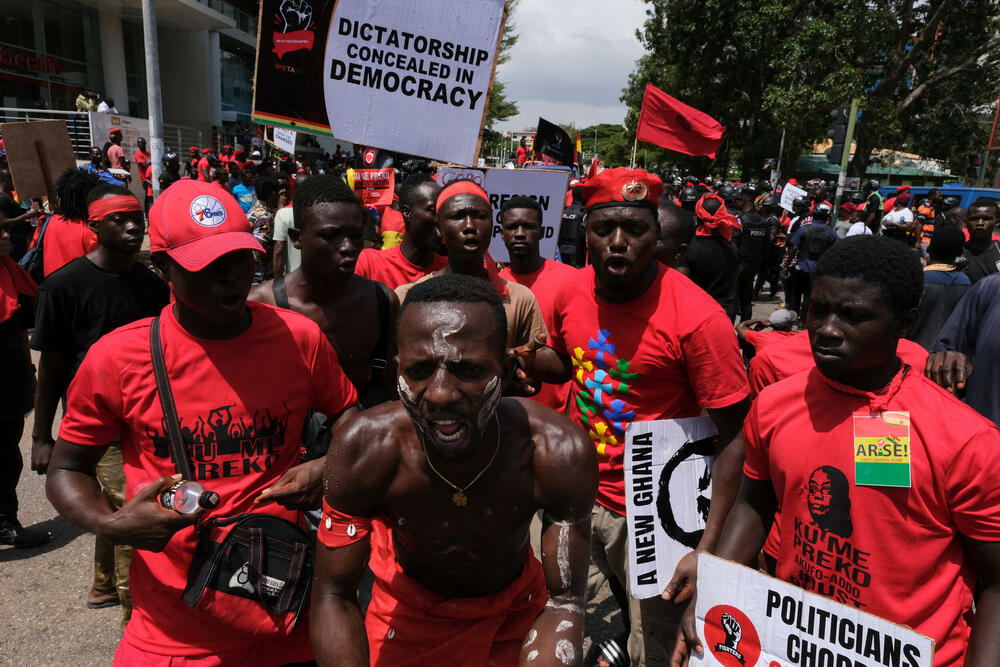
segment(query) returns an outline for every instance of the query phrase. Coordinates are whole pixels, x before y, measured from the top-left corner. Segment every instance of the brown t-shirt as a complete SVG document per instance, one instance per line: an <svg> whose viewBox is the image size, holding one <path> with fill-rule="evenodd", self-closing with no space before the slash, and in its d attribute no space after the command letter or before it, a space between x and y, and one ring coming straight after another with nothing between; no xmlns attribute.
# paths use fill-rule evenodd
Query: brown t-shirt
<svg viewBox="0 0 1000 667"><path fill-rule="evenodd" d="M519 284L501 278L507 287L507 294L500 294L507 320L507 347L518 347L526 344L536 336L543 340L548 339L548 332L543 319L541 311L531 290ZM401 285L394 290L401 304L409 290L413 285L442 274L435 271L413 282Z"/></svg>

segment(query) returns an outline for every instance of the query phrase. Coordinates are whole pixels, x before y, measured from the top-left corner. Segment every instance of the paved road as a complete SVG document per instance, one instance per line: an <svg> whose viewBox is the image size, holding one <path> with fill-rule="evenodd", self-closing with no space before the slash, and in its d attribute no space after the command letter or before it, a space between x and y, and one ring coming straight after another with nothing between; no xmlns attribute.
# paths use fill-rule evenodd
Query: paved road
<svg viewBox="0 0 1000 667"><path fill-rule="evenodd" d="M93 611L85 607L85 596L91 585L94 538L71 525L57 515L44 496L44 479L28 471L32 417L28 417L20 446L26 463L18 488L21 521L26 525L36 525L53 533L53 541L41 548L26 550L0 547L0 664L25 666L44 665L110 665L119 637L120 608L115 607ZM616 636L622 629L620 613L606 585L587 612L587 635L597 641ZM780 305L774 302L755 305L755 316L765 316Z"/></svg>

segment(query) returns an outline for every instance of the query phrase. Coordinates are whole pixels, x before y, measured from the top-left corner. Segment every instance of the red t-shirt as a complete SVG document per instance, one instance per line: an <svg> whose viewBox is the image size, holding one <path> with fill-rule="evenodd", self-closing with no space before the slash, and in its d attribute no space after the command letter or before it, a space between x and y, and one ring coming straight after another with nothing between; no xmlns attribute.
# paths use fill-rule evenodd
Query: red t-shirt
<svg viewBox="0 0 1000 667"><path fill-rule="evenodd" d="M815 366L807 331L803 330L781 339L781 345L766 344L763 348L758 348L757 353L751 361L749 368L749 382L754 395L758 394L764 387ZM900 338L897 347L897 352L900 358L920 374L924 373L928 352L922 346L907 339Z"/></svg>
<svg viewBox="0 0 1000 667"><path fill-rule="evenodd" d="M108 148L107 152L109 163L111 168L121 169L125 169L124 162L125 155L124 148L119 144L111 144Z"/></svg>
<svg viewBox="0 0 1000 667"><path fill-rule="evenodd" d="M405 227L402 214L398 211L389 207L385 207L381 219L381 229L382 233L389 232L397 232L401 234L405 232Z"/></svg>
<svg viewBox="0 0 1000 667"><path fill-rule="evenodd" d="M418 266L409 261L402 253L401 246L397 246L383 251L370 248L362 249L355 267L355 273L371 280L383 283L393 290L401 285L413 282L426 275L444 267L447 262L446 257L435 254L432 263L427 266Z"/></svg>
<svg viewBox="0 0 1000 667"><path fill-rule="evenodd" d="M98 245L97 235L88 227L86 222L67 219L60 215L54 213L47 224L43 242L43 275L47 276L75 259L96 249ZM41 224L35 230L32 247L36 246Z"/></svg>
<svg viewBox="0 0 1000 667"><path fill-rule="evenodd" d="M934 663L937 667L963 664L970 628L972 597L977 575L963 549L962 537L994 542L1000 539L1000 432L992 423L911 368L904 376L897 392L889 397L886 410L910 412L909 442L912 489L855 485L853 415L870 415L868 398L836 390L814 368L764 389L753 405L744 426L746 449L745 475L753 479L771 481L781 507L781 533L795 538L782 540L777 569L779 578L915 630L936 640Z"/></svg>
<svg viewBox="0 0 1000 667"><path fill-rule="evenodd" d="M143 174L145 168L150 165L150 154L146 152L137 149L134 153L134 159L137 165Z"/></svg>
<svg viewBox="0 0 1000 667"><path fill-rule="evenodd" d="M518 164L522 165L528 160L529 150L525 147L519 146L516 150L516 158Z"/></svg>
<svg viewBox="0 0 1000 667"><path fill-rule="evenodd" d="M807 331L803 330L781 339L781 345L765 344L764 348L759 348L749 367L749 379L752 392L755 397L764 387L807 370L815 367ZM907 339L900 338L897 344L897 353L903 362L911 366L915 372L923 374L929 352L922 346ZM777 514L763 549L769 556L776 557L780 548L780 522Z"/></svg>
<svg viewBox="0 0 1000 667"><path fill-rule="evenodd" d="M197 180L205 182L210 181L210 172L211 168L209 160L203 157L197 162Z"/></svg>
<svg viewBox="0 0 1000 667"><path fill-rule="evenodd" d="M253 499L301 460L301 434L307 411L314 408L333 417L357 402L355 391L340 366L335 352L314 322L294 312L249 301L253 325L239 337L226 340L207 340L194 337L179 326L169 305L161 313L161 337L182 433L194 443L187 446L197 477L207 489L219 492L222 502L210 515L226 517L258 509L295 522L299 514L271 502L255 509ZM104 445L121 436L127 497L132 497L147 481L173 473L149 351L149 318L115 329L91 347L69 389L67 412L59 428L60 438L80 446ZM184 656L198 653L231 651L259 640L253 635L243 635L181 601L196 539L193 526L177 533L161 553L134 550L130 583L135 608L125 636L131 644L153 653Z"/></svg>
<svg viewBox="0 0 1000 667"><path fill-rule="evenodd" d="M743 334L746 341L758 352L768 345L774 342L784 341L788 337L796 335L796 332L781 331L773 330L756 331L748 328Z"/></svg>
<svg viewBox="0 0 1000 667"><path fill-rule="evenodd" d="M737 403L750 393L733 325L720 306L697 285L673 269L657 264L658 273L651 287L641 297L625 303L610 303L595 296L595 270L589 266L577 271L577 288L563 290L556 295L549 345L572 359L574 374L571 391L569 416L583 426L597 445L600 478L597 501L614 512L625 514L623 455L624 432L630 422L699 416L703 408L720 408Z"/></svg>
<svg viewBox="0 0 1000 667"><path fill-rule="evenodd" d="M504 279L521 284L531 290L541 311L546 326L551 332L553 327L555 299L560 292L573 287L578 275L578 269L563 263L546 259L541 269L532 273L524 274L514 274L509 267L500 271L499 275ZM561 413L565 411L571 382L560 385L543 383L534 400Z"/></svg>
<svg viewBox="0 0 1000 667"><path fill-rule="evenodd" d="M146 194L149 198L153 196L152 179L152 170L151 164L146 166L143 177L146 182L149 183L146 190Z"/></svg>

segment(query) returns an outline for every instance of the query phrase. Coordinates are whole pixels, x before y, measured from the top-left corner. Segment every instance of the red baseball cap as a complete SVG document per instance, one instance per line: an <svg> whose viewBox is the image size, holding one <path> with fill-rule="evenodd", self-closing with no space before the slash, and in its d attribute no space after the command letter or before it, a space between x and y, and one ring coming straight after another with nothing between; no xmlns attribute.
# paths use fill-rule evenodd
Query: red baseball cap
<svg viewBox="0 0 1000 667"><path fill-rule="evenodd" d="M613 206L639 206L657 208L659 199L663 192L663 181L656 175L642 170L619 167L605 170L582 185L584 199L588 210Z"/></svg>
<svg viewBox="0 0 1000 667"><path fill-rule="evenodd" d="M164 251L185 269L194 272L202 270L224 254L239 250L263 252L263 248L251 232L251 227L241 207L231 195L213 184L189 179L177 181L165 190L154 203L149 212L149 235L151 252Z"/></svg>

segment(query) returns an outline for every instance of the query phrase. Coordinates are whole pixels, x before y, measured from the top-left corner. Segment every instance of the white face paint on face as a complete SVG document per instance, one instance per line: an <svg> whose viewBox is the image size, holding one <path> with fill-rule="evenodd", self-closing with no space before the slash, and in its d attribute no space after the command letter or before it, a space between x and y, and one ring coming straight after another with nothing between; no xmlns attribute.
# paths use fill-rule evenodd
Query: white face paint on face
<svg viewBox="0 0 1000 667"><path fill-rule="evenodd" d="M483 401L480 407L477 417L477 423L480 433L484 432L489 421L495 412L498 403L501 397L501 384L498 377L494 376L487 385L483 393Z"/></svg>
<svg viewBox="0 0 1000 667"><path fill-rule="evenodd" d="M453 309L443 309L435 314L436 327L433 333L433 347L435 355L442 357L447 361L459 359L458 349L446 340L462 329L467 321L464 312Z"/></svg>

